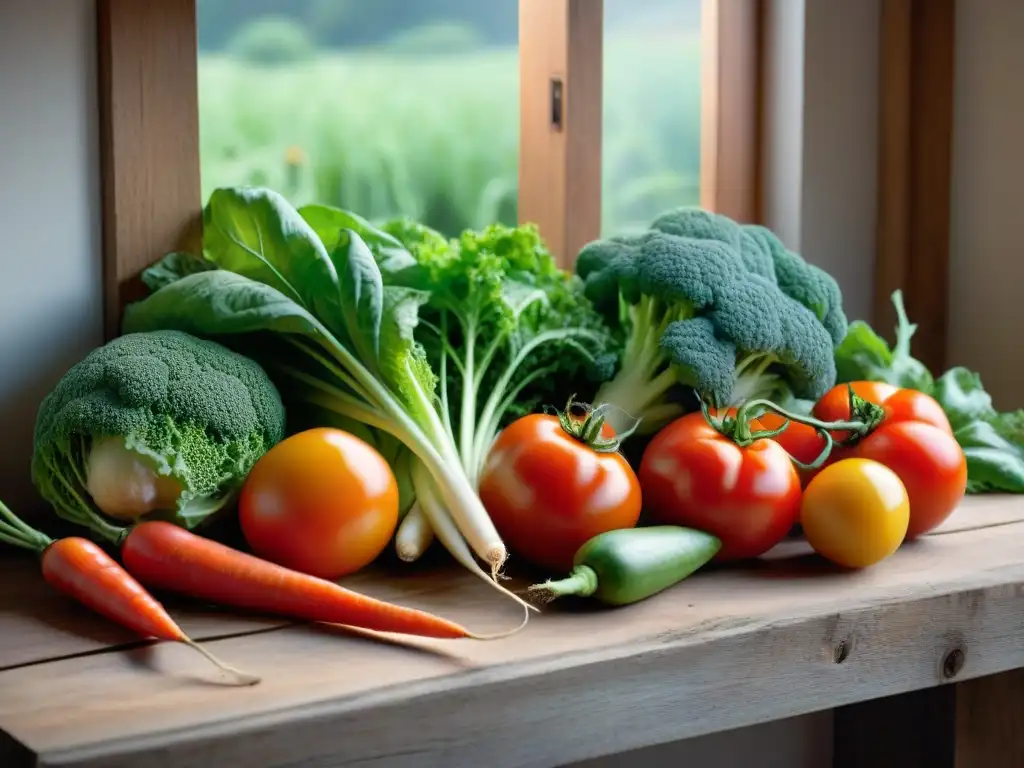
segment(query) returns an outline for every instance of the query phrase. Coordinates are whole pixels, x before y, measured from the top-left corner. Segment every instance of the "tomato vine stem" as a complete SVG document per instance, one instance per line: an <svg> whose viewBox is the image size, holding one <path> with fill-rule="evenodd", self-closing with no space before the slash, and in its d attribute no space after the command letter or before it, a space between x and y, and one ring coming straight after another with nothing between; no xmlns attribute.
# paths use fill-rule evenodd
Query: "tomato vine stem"
<svg viewBox="0 0 1024 768"><path fill-rule="evenodd" d="M633 423L627 428L611 436L605 436L602 431L606 423L608 411L616 407L609 404L603 404L594 409L588 404L575 401L575 393L569 399L565 409L555 411L561 428L572 437L598 453L613 453L619 450L623 441L631 435L639 426L640 420L629 416ZM583 410L583 418L574 418L574 411ZM628 416L621 408L617 410Z"/></svg>
<svg viewBox="0 0 1024 768"><path fill-rule="evenodd" d="M710 425L741 447L746 447L761 439L769 439L781 434L794 422L811 427L821 436L825 444L816 458L810 463L802 462L790 454L790 459L799 467L806 470L819 469L827 460L836 444L844 446L854 444L872 432L884 418L884 409L878 404L865 400L854 393L852 386L849 386L851 419L826 422L808 415L797 414L787 410L767 399L755 399L747 401L738 407L735 416L726 416L717 419L711 414L709 404L702 400L701 404L702 412ZM772 411L784 419L783 423L775 429L752 429L751 422L766 411ZM833 431L844 431L850 434L838 442L833 436Z"/></svg>

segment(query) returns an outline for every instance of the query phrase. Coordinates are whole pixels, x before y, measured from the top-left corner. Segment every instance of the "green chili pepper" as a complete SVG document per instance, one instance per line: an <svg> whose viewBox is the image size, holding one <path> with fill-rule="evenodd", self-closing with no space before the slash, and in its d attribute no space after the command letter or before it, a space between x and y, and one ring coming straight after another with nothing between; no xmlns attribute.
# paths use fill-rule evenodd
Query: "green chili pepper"
<svg viewBox="0 0 1024 768"><path fill-rule="evenodd" d="M683 580L711 560L721 547L721 541L713 535L689 528L666 525L612 530L593 537L579 548L574 557L574 567L566 578L531 586L528 592L545 601L568 595L594 598L609 605L625 605L645 599Z"/></svg>

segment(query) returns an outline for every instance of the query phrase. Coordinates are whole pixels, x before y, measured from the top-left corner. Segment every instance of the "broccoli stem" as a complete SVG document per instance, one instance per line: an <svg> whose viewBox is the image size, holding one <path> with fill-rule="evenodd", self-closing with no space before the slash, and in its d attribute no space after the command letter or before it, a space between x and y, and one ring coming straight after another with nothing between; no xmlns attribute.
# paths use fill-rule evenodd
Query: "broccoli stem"
<svg viewBox="0 0 1024 768"><path fill-rule="evenodd" d="M735 371L735 383L729 401L729 407L738 407L748 400L763 398L770 398L777 395L782 381L779 375L772 373L768 373L769 368L779 361L777 355L770 353L747 353L738 361Z"/></svg>
<svg viewBox="0 0 1024 768"><path fill-rule="evenodd" d="M678 378L660 344L662 335L670 323L688 318L693 312L685 305L677 305L670 309L657 300L646 295L641 297L639 303L629 308L632 325L623 354L619 371L614 378L600 386L594 400L595 405L607 404L615 406L641 422L640 433L649 433L655 431L669 421L683 413L683 406L665 402L665 397L677 382Z"/></svg>

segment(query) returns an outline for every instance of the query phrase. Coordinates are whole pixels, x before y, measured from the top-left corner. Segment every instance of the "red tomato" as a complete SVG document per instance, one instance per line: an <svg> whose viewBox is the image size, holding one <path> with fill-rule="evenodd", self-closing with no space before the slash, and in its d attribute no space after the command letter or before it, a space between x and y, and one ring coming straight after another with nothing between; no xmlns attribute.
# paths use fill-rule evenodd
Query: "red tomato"
<svg viewBox="0 0 1024 768"><path fill-rule="evenodd" d="M903 482L910 502L910 518L906 538L912 539L937 527L955 511L965 495L967 479L966 460L962 449L954 437L932 424L922 421L896 421L884 423L855 446L852 453L857 457L874 460L892 469Z"/></svg>
<svg viewBox="0 0 1024 768"><path fill-rule="evenodd" d="M892 385L878 382L852 382L854 393L870 402L881 405L886 412L886 421L909 420L928 422L952 435L952 428L943 410L935 399L924 393L911 389L898 389ZM849 393L846 384L839 384L834 387L817 402L812 412L813 417L826 422L850 420ZM848 433L844 431L837 431L832 434L837 439L845 439Z"/></svg>
<svg viewBox="0 0 1024 768"><path fill-rule="evenodd" d="M854 382L854 392L860 396L883 407L884 418L875 430L854 445L834 451L833 462L844 456L872 459L893 469L906 486L910 504L910 520L907 535L908 540L930 531L948 518L961 502L966 491L967 476L966 459L955 438L948 418L936 400L927 394L911 389L898 389L890 385L871 382ZM814 408L814 416L824 421L849 420L849 395L844 383L829 391Z"/></svg>
<svg viewBox="0 0 1024 768"><path fill-rule="evenodd" d="M239 499L239 517L242 533L255 555L304 573L334 580L357 571L376 559L388 544L397 527L399 498L396 480L389 464L373 447L350 433L330 428L316 428L292 435L270 449L254 466L245 481Z"/></svg>
<svg viewBox="0 0 1024 768"><path fill-rule="evenodd" d="M599 453L563 430L556 415L533 414L518 419L503 430L490 450L479 485L480 498L508 549L536 565L561 572L571 568L576 551L592 537L609 530L635 527L641 511L640 487L635 472L618 452Z"/></svg>
<svg viewBox="0 0 1024 768"><path fill-rule="evenodd" d="M773 440L759 440L746 447L741 447L709 425L702 413L691 413L672 422L658 433L645 450L638 473L645 507L659 523L692 527L718 536L723 544L715 560L730 561L756 557L768 551L786 536L798 519L801 500L800 481L793 463L780 445Z"/></svg>

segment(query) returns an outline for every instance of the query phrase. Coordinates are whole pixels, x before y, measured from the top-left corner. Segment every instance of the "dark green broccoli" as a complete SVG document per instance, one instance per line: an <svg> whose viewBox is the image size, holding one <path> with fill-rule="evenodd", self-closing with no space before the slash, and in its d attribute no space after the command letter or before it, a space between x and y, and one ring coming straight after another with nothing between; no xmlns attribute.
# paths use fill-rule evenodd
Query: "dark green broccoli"
<svg viewBox="0 0 1024 768"><path fill-rule="evenodd" d="M812 311L829 332L835 346L840 344L846 334L848 321L843 310L841 291L835 279L822 269L805 261L802 257L788 249L770 229L760 225L740 224L725 216L694 207L684 207L661 214L653 223L650 229L684 237L720 241L739 252L747 271L757 274L777 284L781 291Z"/></svg>
<svg viewBox="0 0 1024 768"><path fill-rule="evenodd" d="M838 291L833 295L824 289L828 310L820 314L783 289L773 277L781 272L796 286L795 256L775 259L772 250L760 246L767 240L762 229L739 226L727 218L695 209L684 209L659 217L652 230L638 235L613 237L588 244L579 254L576 268L594 305L627 334L618 372L600 387L594 403L615 405L641 421L640 432L654 432L685 409L671 394L678 384L690 387L714 408L734 406L751 399L819 398L836 382L833 334L822 319L844 323ZM809 284L800 295L812 298L814 285L828 286L827 280Z"/></svg>
<svg viewBox="0 0 1024 768"><path fill-rule="evenodd" d="M32 473L37 488L58 514L115 542L123 530L106 519L128 521L153 513L164 513L190 528L230 502L256 460L284 437L285 413L279 393L259 364L218 344L174 330L123 335L96 349L69 370L42 402L36 419Z"/></svg>

